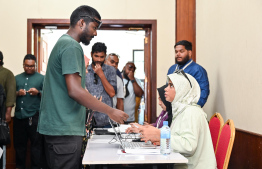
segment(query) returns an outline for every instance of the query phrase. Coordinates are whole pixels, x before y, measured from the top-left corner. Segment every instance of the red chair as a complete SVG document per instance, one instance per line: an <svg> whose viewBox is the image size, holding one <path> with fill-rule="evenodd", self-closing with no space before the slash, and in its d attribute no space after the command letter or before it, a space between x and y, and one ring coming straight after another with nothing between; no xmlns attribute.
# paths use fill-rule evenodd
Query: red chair
<svg viewBox="0 0 262 169"><path fill-rule="evenodd" d="M224 121L221 115L219 114L221 113L215 113L210 119L209 123L209 127L211 135L214 151L215 152L217 144L219 134L224 124Z"/></svg>
<svg viewBox="0 0 262 169"><path fill-rule="evenodd" d="M218 141L215 153L216 156L217 166L218 169L227 169L231 153L235 137L235 127L233 122L234 121L229 119L224 125L219 135L218 140Z"/></svg>

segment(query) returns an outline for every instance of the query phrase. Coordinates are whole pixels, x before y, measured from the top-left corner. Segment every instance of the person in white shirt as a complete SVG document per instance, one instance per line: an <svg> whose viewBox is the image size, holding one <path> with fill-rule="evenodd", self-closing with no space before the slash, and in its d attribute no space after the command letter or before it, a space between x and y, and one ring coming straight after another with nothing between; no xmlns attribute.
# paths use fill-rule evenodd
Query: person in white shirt
<svg viewBox="0 0 262 169"><path fill-rule="evenodd" d="M127 123L135 121L135 115L134 117L135 111L136 101L136 97L142 97L144 93L143 88L141 84L140 80L134 77L134 73L136 69L135 64L132 62L127 62L124 68L123 69L122 75L125 87L126 93L124 101L124 112L126 112L129 116L128 120L127 118Z"/></svg>
<svg viewBox="0 0 262 169"><path fill-rule="evenodd" d="M124 97L124 89L123 80L117 75L116 74L117 80L117 90L116 95L112 98L113 100L113 108L116 108L120 110L124 111L124 105L123 101ZM114 53L109 53L111 54L108 54L105 60L105 64L110 65L108 66L113 66L116 70L117 72L118 68L119 61L119 57L118 55Z"/></svg>

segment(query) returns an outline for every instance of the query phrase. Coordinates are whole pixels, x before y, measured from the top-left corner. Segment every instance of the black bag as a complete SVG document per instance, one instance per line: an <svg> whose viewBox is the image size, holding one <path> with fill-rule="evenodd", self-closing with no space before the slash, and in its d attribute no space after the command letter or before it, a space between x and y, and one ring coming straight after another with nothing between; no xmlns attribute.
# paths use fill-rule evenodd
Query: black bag
<svg viewBox="0 0 262 169"><path fill-rule="evenodd" d="M5 121L5 112L6 110L5 105L5 101L6 97L5 96L5 92L3 87L0 83L0 145L5 145L10 144L10 130L7 123Z"/></svg>

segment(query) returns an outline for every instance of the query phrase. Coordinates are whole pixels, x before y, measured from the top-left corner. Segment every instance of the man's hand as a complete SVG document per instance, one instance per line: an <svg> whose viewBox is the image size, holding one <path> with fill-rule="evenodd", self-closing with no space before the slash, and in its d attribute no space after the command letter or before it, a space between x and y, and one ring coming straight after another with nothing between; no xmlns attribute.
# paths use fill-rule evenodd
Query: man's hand
<svg viewBox="0 0 262 169"><path fill-rule="evenodd" d="M100 64L96 64L95 69L94 67L94 71L100 78L101 76L103 73L103 72L102 68Z"/></svg>
<svg viewBox="0 0 262 169"><path fill-rule="evenodd" d="M35 88L30 88L27 92L31 95L36 95L40 92Z"/></svg>
<svg viewBox="0 0 262 169"><path fill-rule="evenodd" d="M26 95L26 91L24 89L20 89L18 92L18 96L25 96Z"/></svg>
<svg viewBox="0 0 262 169"><path fill-rule="evenodd" d="M130 80L134 80L135 79L134 76L134 72L132 71L130 71L128 75L128 76Z"/></svg>
<svg viewBox="0 0 262 169"><path fill-rule="evenodd" d="M100 96L99 100L96 96L96 95L93 96L96 98L101 102L102 100L102 96Z"/></svg>
<svg viewBox="0 0 262 169"><path fill-rule="evenodd" d="M11 114L7 113L6 114L6 121L8 124L11 120Z"/></svg>
<svg viewBox="0 0 262 169"><path fill-rule="evenodd" d="M140 130L141 136L141 140L144 141L152 141L150 142L154 143L160 142L160 129L158 129L152 126L148 125L146 126L145 126Z"/></svg>
<svg viewBox="0 0 262 169"><path fill-rule="evenodd" d="M11 113L12 107L7 107L6 110L6 121L7 123L11 122Z"/></svg>
<svg viewBox="0 0 262 169"><path fill-rule="evenodd" d="M109 118L118 123L123 124L126 120L127 122L128 117L129 117L127 113L126 115L126 113L122 111L117 109L112 109L114 110L110 113L108 113Z"/></svg>

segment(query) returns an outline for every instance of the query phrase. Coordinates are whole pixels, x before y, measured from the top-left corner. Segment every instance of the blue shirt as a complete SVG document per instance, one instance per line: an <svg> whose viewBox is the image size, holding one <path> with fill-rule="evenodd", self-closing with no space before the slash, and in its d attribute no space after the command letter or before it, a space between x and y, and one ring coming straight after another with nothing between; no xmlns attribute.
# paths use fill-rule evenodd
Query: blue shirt
<svg viewBox="0 0 262 169"><path fill-rule="evenodd" d="M192 62L192 63L187 66L184 70L184 72L189 74L195 78L199 85L201 90L201 93L200 98L197 104L203 107L206 102L210 92L209 87L209 83L207 73L205 69L204 68L193 61ZM171 74L175 71L178 64L173 64L169 69L167 75ZM183 67L187 65L192 60L191 58L188 62L183 65L180 66L179 64L178 69L183 69Z"/></svg>
<svg viewBox="0 0 262 169"><path fill-rule="evenodd" d="M85 81L86 88L89 92L92 95L97 97L98 99L101 95L102 97L102 102L110 106L111 107L113 107L113 101L112 99L105 90L101 80L97 74L97 84L94 83L94 79L95 79L94 75L94 71L92 67L92 64L90 64L87 69L88 71L88 73L86 75L86 83ZM104 64L103 63L102 69L105 76L107 80L113 87L115 89L117 85L116 78L116 71L114 67ZM96 123L96 125L101 127L109 124L109 118L106 114L98 112L96 112L95 111L94 116Z"/></svg>

